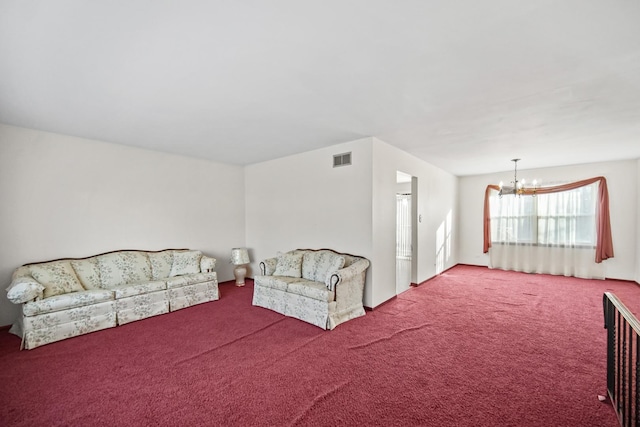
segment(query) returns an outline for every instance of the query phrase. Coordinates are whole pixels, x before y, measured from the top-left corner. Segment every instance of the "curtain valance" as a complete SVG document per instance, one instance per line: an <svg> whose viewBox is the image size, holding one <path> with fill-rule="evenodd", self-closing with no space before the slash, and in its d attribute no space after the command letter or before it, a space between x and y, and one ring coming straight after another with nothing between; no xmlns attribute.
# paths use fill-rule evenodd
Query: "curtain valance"
<svg viewBox="0 0 640 427"><path fill-rule="evenodd" d="M546 194L572 190L598 182L597 220L596 229L597 237L595 262L599 263L614 256L610 224L609 203L609 199L606 178L602 177L596 177L571 183L547 187L542 187L535 189L522 189L522 195L527 195L531 196L541 194ZM499 191L500 187L496 185L488 185L485 191L484 206L484 253L488 252L491 245L491 221L489 197L492 191Z"/></svg>

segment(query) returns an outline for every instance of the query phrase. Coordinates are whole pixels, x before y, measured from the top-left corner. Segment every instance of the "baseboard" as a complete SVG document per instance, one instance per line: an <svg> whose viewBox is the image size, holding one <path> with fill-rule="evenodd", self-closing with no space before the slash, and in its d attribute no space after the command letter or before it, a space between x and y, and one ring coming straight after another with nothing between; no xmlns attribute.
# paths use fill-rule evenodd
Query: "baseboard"
<svg viewBox="0 0 640 427"><path fill-rule="evenodd" d="M412 287L416 287L420 286L437 277L441 274L456 266L462 264L457 264L452 266L430 278L424 281L417 284L412 282L410 285ZM394 295L394 296L374 307L372 307L364 306L365 311L374 311L374 309L378 308L391 301L392 301L397 298L397 295Z"/></svg>
<svg viewBox="0 0 640 427"><path fill-rule="evenodd" d="M375 311L373 310L379 308L382 306L396 299L397 297L397 295L392 296L392 297L378 305L374 307L372 307L364 306L365 311Z"/></svg>
<svg viewBox="0 0 640 427"><path fill-rule="evenodd" d="M637 285L638 286L640 286L640 283L634 280L621 279L611 278L606 277L604 280L606 281L610 281L625 282Z"/></svg>
<svg viewBox="0 0 640 427"><path fill-rule="evenodd" d="M442 274L455 267L459 265L469 265L467 264L463 264L459 263L449 267L441 272L417 284L413 283L411 283L412 288L413 287L416 287L421 286L432 280Z"/></svg>
<svg viewBox="0 0 640 427"><path fill-rule="evenodd" d="M231 285L235 286L235 279L232 279L232 280L220 282L217 284L220 286L224 286ZM247 278L249 277L245 278L245 285L253 285L254 281L252 278Z"/></svg>

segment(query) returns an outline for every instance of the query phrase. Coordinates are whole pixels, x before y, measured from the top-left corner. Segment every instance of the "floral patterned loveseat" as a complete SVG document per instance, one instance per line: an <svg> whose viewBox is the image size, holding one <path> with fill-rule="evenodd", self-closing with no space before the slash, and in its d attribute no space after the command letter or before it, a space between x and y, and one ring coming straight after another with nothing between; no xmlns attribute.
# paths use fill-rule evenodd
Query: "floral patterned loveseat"
<svg viewBox="0 0 640 427"><path fill-rule="evenodd" d="M297 249L260 262L261 275L254 277L253 305L263 307L307 322L324 329L332 329L341 323L366 314L363 305L363 297L366 271L370 264L368 259L327 249L316 250L306 249Z"/></svg>
<svg viewBox="0 0 640 427"><path fill-rule="evenodd" d="M49 343L180 309L219 298L217 276L215 271L216 259L203 255L201 251L168 249L160 251L117 251L79 259L65 259L24 265L13 273L11 285L7 289L7 299L16 304L21 304L22 314L9 331L22 337L24 348L30 349Z"/></svg>

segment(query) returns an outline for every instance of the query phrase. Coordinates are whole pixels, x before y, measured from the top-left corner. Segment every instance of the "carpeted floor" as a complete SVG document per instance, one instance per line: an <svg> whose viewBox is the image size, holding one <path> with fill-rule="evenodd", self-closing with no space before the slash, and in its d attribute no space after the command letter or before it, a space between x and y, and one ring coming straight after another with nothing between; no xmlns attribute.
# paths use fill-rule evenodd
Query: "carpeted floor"
<svg viewBox="0 0 640 427"><path fill-rule="evenodd" d="M408 291L364 316L326 332L305 323L251 305L252 285L237 289L231 282L220 285L221 300L26 351L18 351L20 339L3 331L0 336L0 426L122 426L127 425L330 426L344 425L425 426L617 426L616 415L609 404L598 402L597 394L605 394L605 331L603 327L602 292L613 291L637 316L640 312L640 287L631 282L589 280L489 270L481 267L458 266L423 285Z"/></svg>

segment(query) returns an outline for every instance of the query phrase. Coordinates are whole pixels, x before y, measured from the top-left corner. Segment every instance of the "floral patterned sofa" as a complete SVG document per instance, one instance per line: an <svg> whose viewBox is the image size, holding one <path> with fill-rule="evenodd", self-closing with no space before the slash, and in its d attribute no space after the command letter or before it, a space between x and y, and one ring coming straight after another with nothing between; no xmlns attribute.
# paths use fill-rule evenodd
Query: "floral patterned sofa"
<svg viewBox="0 0 640 427"><path fill-rule="evenodd" d="M363 297L366 271L370 264L367 259L326 249L317 250L305 249L297 249L260 262L261 275L254 277L253 305L263 307L307 322L324 329L332 329L341 323L366 314L363 305Z"/></svg>
<svg viewBox="0 0 640 427"><path fill-rule="evenodd" d="M217 276L215 271L216 259L205 256L199 251L166 249L161 251L117 251L79 259L65 259L24 265L13 273L11 285L7 289L7 297L12 303L21 304L22 314L9 331L22 337L24 348L30 349L49 343L180 309L219 298Z"/></svg>

